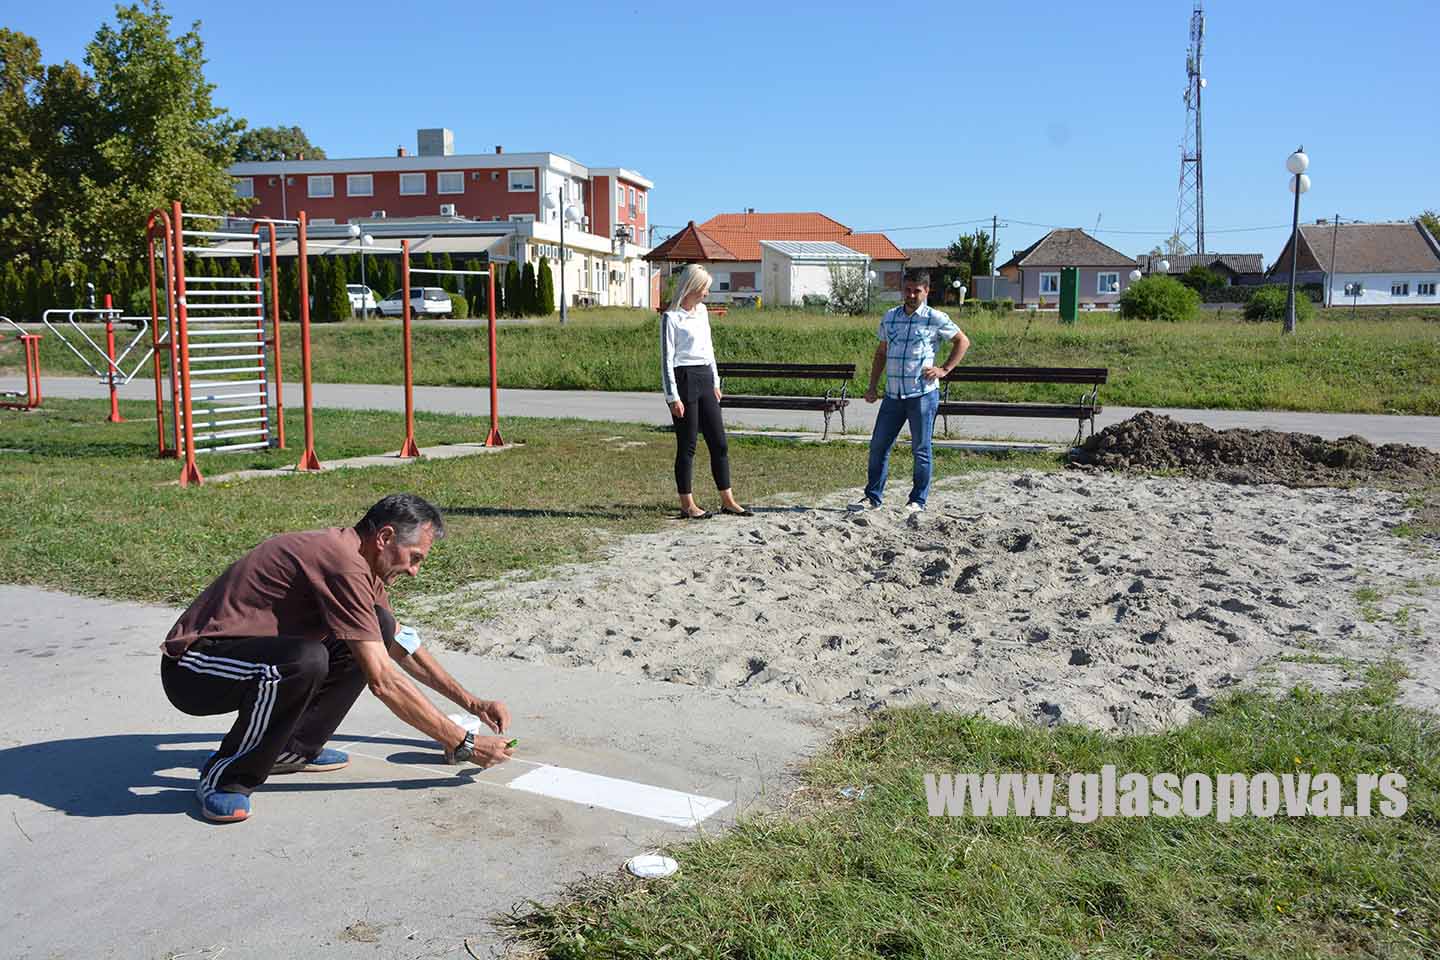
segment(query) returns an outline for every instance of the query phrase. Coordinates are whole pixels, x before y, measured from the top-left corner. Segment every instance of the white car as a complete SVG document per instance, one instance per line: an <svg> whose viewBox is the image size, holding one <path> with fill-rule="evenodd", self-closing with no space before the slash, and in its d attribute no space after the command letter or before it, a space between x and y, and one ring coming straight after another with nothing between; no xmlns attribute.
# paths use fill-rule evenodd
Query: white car
<svg viewBox="0 0 1440 960"><path fill-rule="evenodd" d="M442 288L436 287L412 287L410 300L412 316L447 317L451 315L452 307L449 293ZM403 290L396 290L379 303L377 309L384 317L400 317L403 307Z"/></svg>
<svg viewBox="0 0 1440 960"><path fill-rule="evenodd" d="M377 309L376 294L370 287L360 284L347 284L347 292L353 312L358 315L367 310L374 313Z"/></svg>

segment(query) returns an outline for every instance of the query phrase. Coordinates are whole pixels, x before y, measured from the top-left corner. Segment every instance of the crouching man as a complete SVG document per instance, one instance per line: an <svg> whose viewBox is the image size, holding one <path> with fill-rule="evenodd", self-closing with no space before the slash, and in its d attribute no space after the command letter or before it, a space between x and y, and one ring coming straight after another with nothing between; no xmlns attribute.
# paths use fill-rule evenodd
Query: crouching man
<svg viewBox="0 0 1440 960"><path fill-rule="evenodd" d="M197 794L206 819L230 823L249 817L252 792L272 774L338 770L349 763L347 754L324 747L366 686L401 720L439 742L449 761L491 765L509 758L506 737L476 737L441 713L396 666L482 720L493 731L504 734L511 718L503 702L479 699L467 691L422 647L409 627L397 630L385 587L403 573L414 577L434 542L445 535L439 509L413 494L391 494L373 506L356 526L282 534L265 541L237 560L188 607L162 643L161 679L168 699L180 711L197 717L239 711L235 724L200 772Z"/></svg>

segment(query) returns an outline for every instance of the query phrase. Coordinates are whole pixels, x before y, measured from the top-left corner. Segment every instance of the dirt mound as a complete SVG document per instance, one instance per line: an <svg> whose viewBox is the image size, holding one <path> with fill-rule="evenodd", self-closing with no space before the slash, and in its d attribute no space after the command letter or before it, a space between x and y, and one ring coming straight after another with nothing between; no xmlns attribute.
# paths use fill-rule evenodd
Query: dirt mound
<svg viewBox="0 0 1440 960"><path fill-rule="evenodd" d="M1360 484L1393 488L1440 483L1440 454L1425 448L1400 444L1373 445L1358 435L1331 441L1314 435L1266 430L1234 429L1218 431L1204 425L1179 421L1147 411L1107 428L1090 438L1074 455L1075 465L1125 472L1180 472L1198 478L1245 484L1276 483L1296 487L1337 486Z"/></svg>

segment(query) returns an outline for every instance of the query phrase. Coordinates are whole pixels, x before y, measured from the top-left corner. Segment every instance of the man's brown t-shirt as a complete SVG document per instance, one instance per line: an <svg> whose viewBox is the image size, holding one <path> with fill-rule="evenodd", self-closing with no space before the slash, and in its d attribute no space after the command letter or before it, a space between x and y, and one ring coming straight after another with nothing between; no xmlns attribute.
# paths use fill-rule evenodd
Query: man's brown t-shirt
<svg viewBox="0 0 1440 960"><path fill-rule="evenodd" d="M171 629L162 647L167 654L178 657L198 638L292 637L302 641L319 641L330 635L342 640L383 640L374 606L390 607L383 582L373 574L359 551L360 536L353 528L331 528L284 534L266 540L235 562L188 607Z"/></svg>

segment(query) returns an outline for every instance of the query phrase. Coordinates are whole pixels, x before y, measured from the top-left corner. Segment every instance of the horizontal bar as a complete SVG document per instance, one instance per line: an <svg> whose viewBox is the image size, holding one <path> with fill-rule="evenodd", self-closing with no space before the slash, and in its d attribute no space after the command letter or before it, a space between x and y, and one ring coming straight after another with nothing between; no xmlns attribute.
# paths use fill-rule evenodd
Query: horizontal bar
<svg viewBox="0 0 1440 960"><path fill-rule="evenodd" d="M247 380L215 381L191 381L192 392L195 387L216 388L221 388L237 386L265 385L269 382L264 379L251 379ZM217 371L204 371L207 376L217 373ZM192 393L192 406L193 404L193 391Z"/></svg>
<svg viewBox="0 0 1440 960"><path fill-rule="evenodd" d="M258 313L250 315L232 315L187 317L186 324L244 323L248 323L252 326L256 326L255 321L264 319L263 314Z"/></svg>
<svg viewBox="0 0 1440 960"><path fill-rule="evenodd" d="M264 416L258 417L247 417L218 420L202 417L191 416L197 427L209 428L235 426L268 422L268 418ZM211 430L211 436L216 432Z"/></svg>
<svg viewBox="0 0 1440 960"><path fill-rule="evenodd" d="M256 442L226 445L195 450L197 455L207 453L214 453L239 450L265 448L271 446L267 440L260 442Z"/></svg>
<svg viewBox="0 0 1440 960"><path fill-rule="evenodd" d="M269 223L298 225L298 220L294 220L274 218L256 218L240 216L214 215L197 213L182 212L182 218L201 219L215 221L238 221L256 223Z"/></svg>
<svg viewBox="0 0 1440 960"><path fill-rule="evenodd" d="M227 400L257 399L265 397L265 391L251 391L242 393L208 394L197 396L192 393L192 407L196 402L203 401L212 403Z"/></svg>
<svg viewBox="0 0 1440 960"><path fill-rule="evenodd" d="M412 266L409 271L412 274L420 273L442 275L485 276L489 276L489 271L444 270L443 269L417 268Z"/></svg>
<svg viewBox="0 0 1440 960"><path fill-rule="evenodd" d="M258 349L256 352L243 354L193 356L189 359L192 364L199 363L210 363L257 360L261 355Z"/></svg>
<svg viewBox="0 0 1440 960"><path fill-rule="evenodd" d="M259 301L243 302L213 302L189 303L187 299L186 306L191 310L199 309L204 310L235 309L254 309L259 305Z"/></svg>
<svg viewBox="0 0 1440 960"><path fill-rule="evenodd" d="M193 283L236 284L242 284L255 285L261 283L259 279L251 277L186 277L187 287Z"/></svg>
<svg viewBox="0 0 1440 960"><path fill-rule="evenodd" d="M253 325L247 328L229 328L209 329L189 330L189 335L193 337L236 336L261 336L263 332Z"/></svg>
<svg viewBox="0 0 1440 960"><path fill-rule="evenodd" d="M232 374L264 373L266 369L262 366L249 366L245 367L236 367L213 369L204 369L196 372L207 377L211 377ZM199 362L198 358L191 358L192 363Z"/></svg>
<svg viewBox="0 0 1440 960"><path fill-rule="evenodd" d="M268 404L248 404L246 405L236 405L208 408L202 408L196 409L192 407L192 412L197 415L222 413L223 414L243 412L259 410L264 410L268 408Z"/></svg>
<svg viewBox="0 0 1440 960"><path fill-rule="evenodd" d="M251 233L237 233L218 231L209 231L182 229L182 236L189 236L224 239L238 239L252 241L258 241L260 235Z"/></svg>
<svg viewBox="0 0 1440 960"><path fill-rule="evenodd" d="M258 347L262 345L260 340L256 339L251 341L242 341L210 342L190 345L190 351L201 350L225 349L237 347Z"/></svg>
<svg viewBox="0 0 1440 960"><path fill-rule="evenodd" d="M220 440L246 436L265 436L268 432L265 428L225 431L212 431L201 434L195 434L195 440L197 444L201 441Z"/></svg>
<svg viewBox="0 0 1440 960"><path fill-rule="evenodd" d="M182 245L181 249L185 252L202 253L211 254L217 256L244 256L248 257L254 255L254 251L231 250L226 248L211 246L204 246L198 247Z"/></svg>
<svg viewBox="0 0 1440 960"><path fill-rule="evenodd" d="M258 298L264 295L262 290L241 290L229 289L187 290L187 297L223 297Z"/></svg>

